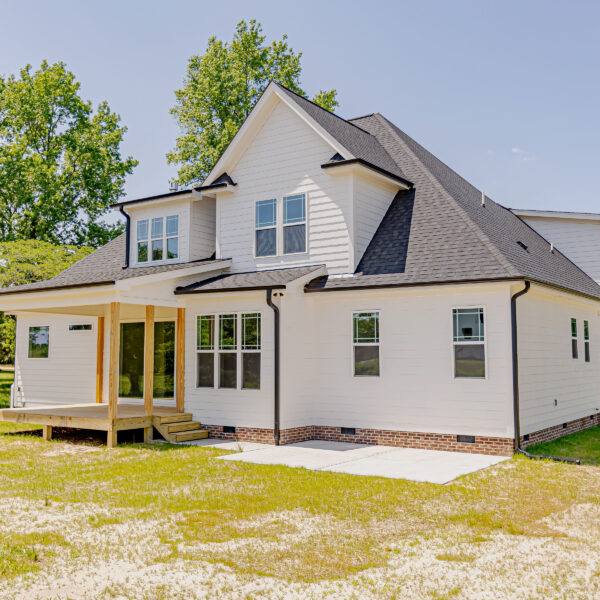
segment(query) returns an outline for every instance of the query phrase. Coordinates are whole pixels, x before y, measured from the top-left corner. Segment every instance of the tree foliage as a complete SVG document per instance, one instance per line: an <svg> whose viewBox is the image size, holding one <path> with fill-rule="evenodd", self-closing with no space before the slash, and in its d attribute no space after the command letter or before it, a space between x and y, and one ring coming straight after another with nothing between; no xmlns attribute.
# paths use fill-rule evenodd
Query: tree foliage
<svg viewBox="0 0 600 600"><path fill-rule="evenodd" d="M94 250L90 247L56 246L43 241L31 240L22 240L11 242L0 242L0 287L5 287L25 284L52 278ZM14 319L0 312L0 364L12 363L14 359Z"/></svg>
<svg viewBox="0 0 600 600"><path fill-rule="evenodd" d="M231 140L271 80L277 81L306 98L305 92L300 88L301 60L302 53L296 53L288 44L286 34L281 40L266 44L261 25L254 20L247 23L242 20L237 24L232 42L224 42L214 37L210 37L205 54L191 56L189 60L183 89L176 90L176 104L170 112L175 116L181 131L173 151L167 154L168 163L179 164L178 182L182 184L198 183L203 180ZM319 92L312 101L329 110L333 110L338 104L335 90Z"/></svg>
<svg viewBox="0 0 600 600"><path fill-rule="evenodd" d="M100 219L109 209L109 205L122 195L126 175L130 173L138 162L131 157L121 158L120 147L126 128L120 124L120 117L112 112L106 102L101 102L94 113L91 103L83 100L78 93L80 85L62 62L49 65L45 60L38 71L33 72L30 64L21 70L19 76L0 77L0 240L35 239L57 244L100 245L121 231L103 223Z"/></svg>

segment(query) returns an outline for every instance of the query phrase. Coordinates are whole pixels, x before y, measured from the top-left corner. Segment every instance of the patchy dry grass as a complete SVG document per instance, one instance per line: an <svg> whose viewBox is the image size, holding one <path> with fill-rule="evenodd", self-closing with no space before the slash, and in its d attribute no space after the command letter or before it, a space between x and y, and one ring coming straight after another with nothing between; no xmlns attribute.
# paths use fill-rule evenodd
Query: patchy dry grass
<svg viewBox="0 0 600 600"><path fill-rule="evenodd" d="M590 598L600 594L600 468L516 459L462 478L446 486L214 460L223 450L194 447L130 445L111 450L41 440L30 436L0 435L0 597L25 598L327 598Z"/></svg>

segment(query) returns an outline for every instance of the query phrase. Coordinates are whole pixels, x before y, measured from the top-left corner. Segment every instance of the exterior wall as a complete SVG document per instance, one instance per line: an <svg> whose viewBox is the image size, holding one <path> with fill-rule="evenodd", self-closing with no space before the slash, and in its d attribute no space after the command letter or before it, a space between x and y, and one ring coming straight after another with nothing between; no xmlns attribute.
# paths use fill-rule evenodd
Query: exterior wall
<svg viewBox="0 0 600 600"><path fill-rule="evenodd" d="M600 335L600 314L598 302L582 299L576 296L547 290L538 286L532 286L531 290L517 301L521 431L522 435L539 431L581 418L586 418L600 410L600 370L598 366L600 359L598 340ZM589 320L590 333L591 363L584 362L583 320ZM579 359L573 359L571 353L571 318L577 318Z"/></svg>
<svg viewBox="0 0 600 600"><path fill-rule="evenodd" d="M584 417L566 422L560 425L553 426L521 436L521 447L526 448L532 445L555 440L563 436L585 430L600 425L600 416L597 412L588 417Z"/></svg>
<svg viewBox="0 0 600 600"><path fill-rule="evenodd" d="M558 218L522 217L521 218L587 273L594 279L600 281L600 220L581 220Z"/></svg>
<svg viewBox="0 0 600 600"><path fill-rule="evenodd" d="M134 267L139 266L147 267L147 266L186 262L193 260L199 257L191 257L190 240L191 236L192 210L192 202L190 198L178 200L168 200L164 202L143 204L137 207L126 208L131 220L130 255L130 266ZM150 261L142 263L137 263L137 221L145 219L150 220L155 217L165 217L171 215L179 215L179 257L175 259L159 261ZM198 250L200 244L196 243L194 250Z"/></svg>
<svg viewBox="0 0 600 600"><path fill-rule="evenodd" d="M356 238L355 249L355 269L387 211L396 193L396 189L391 185L371 180L366 177L355 175L354 180L355 231Z"/></svg>
<svg viewBox="0 0 600 600"><path fill-rule="evenodd" d="M26 314L22 313L17 315L17 330L15 372L15 399L24 401L26 406L33 406L95 402L97 326L97 318L93 317L46 314ZM33 326L49 326L49 358L28 358L28 328ZM91 323L93 327L92 331L68 331L69 324Z"/></svg>
<svg viewBox="0 0 600 600"><path fill-rule="evenodd" d="M190 242L190 253L189 260L195 260L208 258L215 253L216 211L216 201L212 198L203 197L202 200L198 200L191 203Z"/></svg>
<svg viewBox="0 0 600 600"><path fill-rule="evenodd" d="M353 211L350 176L332 176L319 167L334 155L334 150L296 114L284 104L279 102L233 170L229 174L238 185L233 193L221 195L217 198L218 257L233 259L233 271L239 272L326 263L331 274L353 272L354 258L352 225ZM307 221L308 229L307 254L256 258L254 254L255 224L255 201L263 199L280 198L295 193L305 193L307 197ZM281 213L278 218L281 223Z"/></svg>
<svg viewBox="0 0 600 600"><path fill-rule="evenodd" d="M185 383L185 410L193 414L194 419L208 425L213 424L255 428L273 428L273 312L266 304L264 290L257 293L247 293L220 295L216 294L204 294L186 300L186 360ZM196 387L196 342L196 319L198 315L229 312L260 312L262 324L261 390L244 390L201 388Z"/></svg>

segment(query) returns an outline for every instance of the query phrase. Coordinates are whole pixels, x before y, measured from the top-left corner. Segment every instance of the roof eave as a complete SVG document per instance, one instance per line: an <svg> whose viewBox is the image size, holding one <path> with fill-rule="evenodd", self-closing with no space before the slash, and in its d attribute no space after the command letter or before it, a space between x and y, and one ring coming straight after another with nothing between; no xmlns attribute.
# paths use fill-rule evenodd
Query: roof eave
<svg viewBox="0 0 600 600"><path fill-rule="evenodd" d="M341 167L345 167L354 165L358 165L362 166L401 184L406 190L411 189L414 187L413 183L406 179L374 165L363 159L359 158L349 159L325 163L321 165L321 169L333 169Z"/></svg>

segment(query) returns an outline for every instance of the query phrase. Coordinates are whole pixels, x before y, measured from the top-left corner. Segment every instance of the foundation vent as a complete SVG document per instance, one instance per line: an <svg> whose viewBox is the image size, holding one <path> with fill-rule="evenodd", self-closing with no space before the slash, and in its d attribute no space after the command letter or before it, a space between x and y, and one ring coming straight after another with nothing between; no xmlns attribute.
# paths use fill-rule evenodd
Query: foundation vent
<svg viewBox="0 0 600 600"><path fill-rule="evenodd" d="M356 433L356 429L353 427L341 427L341 434L344 435L355 435Z"/></svg>
<svg viewBox="0 0 600 600"><path fill-rule="evenodd" d="M469 435L457 435L457 442L460 443L467 443L474 444L475 442L475 436Z"/></svg>
<svg viewBox="0 0 600 600"><path fill-rule="evenodd" d="M234 426L223 426L223 433L229 433L231 434L236 433L236 427Z"/></svg>

